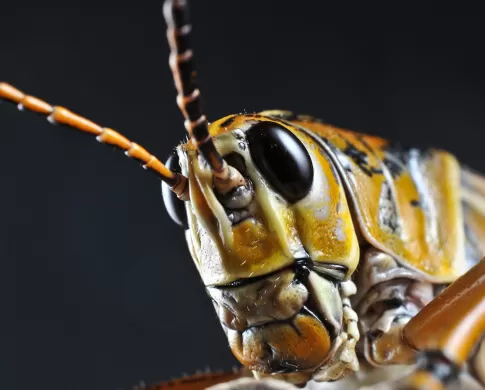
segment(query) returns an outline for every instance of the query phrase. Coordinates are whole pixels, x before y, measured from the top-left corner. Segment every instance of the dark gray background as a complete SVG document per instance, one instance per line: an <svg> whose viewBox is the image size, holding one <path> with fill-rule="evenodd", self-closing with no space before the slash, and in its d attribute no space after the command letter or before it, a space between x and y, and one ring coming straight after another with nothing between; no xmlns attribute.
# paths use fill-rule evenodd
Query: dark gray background
<svg viewBox="0 0 485 390"><path fill-rule="evenodd" d="M34 115L18 113L11 105L0 105L1 154L0 229L0 306L2 310L0 341L0 381L2 388L21 389L127 389L141 378L149 383L206 367L229 368L235 361L186 249L182 231L171 222L164 209L157 180L115 150L98 144L91 137L51 125ZM454 152L463 162L484 171L483 146L485 123L485 63L483 56L484 29L480 13L462 9L410 8L404 9L367 8L362 3L347 3L244 0L193 1L194 42L202 92L208 117L213 120L230 113L275 108L285 108L318 116L333 124L421 146L437 146ZM24 0L0 5L0 78L33 95L70 108L102 124L119 130L164 159L184 135L183 122L175 104L175 93L167 61L168 52L160 0L130 2L90 0L64 2Z"/></svg>

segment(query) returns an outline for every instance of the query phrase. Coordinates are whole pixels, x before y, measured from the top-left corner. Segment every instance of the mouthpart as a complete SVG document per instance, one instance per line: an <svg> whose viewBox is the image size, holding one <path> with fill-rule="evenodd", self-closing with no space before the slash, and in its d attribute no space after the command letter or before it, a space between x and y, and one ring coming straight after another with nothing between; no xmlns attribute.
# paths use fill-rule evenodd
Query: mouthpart
<svg viewBox="0 0 485 390"><path fill-rule="evenodd" d="M338 283L315 272L309 259L297 259L292 266L267 275L236 281L227 286L207 287L208 291L234 354L239 361L249 369L264 373L292 373L306 371L314 371L332 357L335 351L335 341L342 330L343 308Z"/></svg>

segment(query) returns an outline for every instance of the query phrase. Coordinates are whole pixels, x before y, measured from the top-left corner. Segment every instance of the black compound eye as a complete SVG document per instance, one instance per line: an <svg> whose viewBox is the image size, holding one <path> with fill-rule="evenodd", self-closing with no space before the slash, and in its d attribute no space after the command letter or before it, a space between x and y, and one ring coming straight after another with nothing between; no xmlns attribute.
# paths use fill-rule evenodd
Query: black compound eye
<svg viewBox="0 0 485 390"><path fill-rule="evenodd" d="M255 125L246 132L251 157L258 170L265 178L273 188L277 192L290 203L294 203L300 200L308 194L311 188L313 181L313 167L311 159L306 149L299 139L291 132L282 126L274 122L264 121Z"/></svg>
<svg viewBox="0 0 485 390"><path fill-rule="evenodd" d="M186 211L185 206L185 202L179 199L176 194L172 191L168 185L162 182L162 195L165 206L168 213L173 221L185 229L188 229L188 224ZM178 154L175 151L167 160L165 164L170 171L177 173L181 173Z"/></svg>

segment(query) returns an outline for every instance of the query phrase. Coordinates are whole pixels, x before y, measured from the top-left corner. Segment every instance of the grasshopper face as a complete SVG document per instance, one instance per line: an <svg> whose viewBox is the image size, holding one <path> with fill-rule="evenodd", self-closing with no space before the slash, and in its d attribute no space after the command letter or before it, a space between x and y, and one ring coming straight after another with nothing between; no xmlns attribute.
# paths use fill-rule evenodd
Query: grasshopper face
<svg viewBox="0 0 485 390"><path fill-rule="evenodd" d="M331 356L335 340L342 330L342 301L338 286L350 277L357 264L359 254L357 240L346 200L339 179L324 152L312 138L291 126L267 117L242 115L233 117L229 123L227 117L211 124L210 129L215 147L221 156L244 176L246 182L226 193L220 193L214 185L214 179L209 166L196 149L187 144L177 147L177 155L181 172L188 178L190 201L185 202L187 242L193 259L216 309L233 351L237 358L250 369L260 372L295 372L315 370Z"/></svg>

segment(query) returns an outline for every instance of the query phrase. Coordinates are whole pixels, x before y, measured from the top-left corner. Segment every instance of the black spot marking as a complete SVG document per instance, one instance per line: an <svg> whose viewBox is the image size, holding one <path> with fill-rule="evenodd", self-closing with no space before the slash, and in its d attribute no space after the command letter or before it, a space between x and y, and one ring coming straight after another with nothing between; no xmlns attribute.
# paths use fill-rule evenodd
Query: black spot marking
<svg viewBox="0 0 485 390"><path fill-rule="evenodd" d="M414 200L416 199L410 201L410 205L414 207L421 207L421 205L419 200Z"/></svg>
<svg viewBox="0 0 485 390"><path fill-rule="evenodd" d="M233 115L225 120L225 121L220 124L220 128L225 128L231 125L235 120L237 116L235 115Z"/></svg>
<svg viewBox="0 0 485 390"><path fill-rule="evenodd" d="M346 143L346 148L342 152L352 159L359 167L365 174L371 177L375 174L383 174L382 169L372 166L368 161L368 157L367 153L355 147L352 143L345 139Z"/></svg>
<svg viewBox="0 0 485 390"><path fill-rule="evenodd" d="M398 178L403 172L406 169L398 159L394 158L394 156L387 154L383 162L384 164L388 169L394 179Z"/></svg>
<svg viewBox="0 0 485 390"><path fill-rule="evenodd" d="M368 151L370 154L374 154L374 150L372 148L365 139L362 134L357 134L357 138L364 146Z"/></svg>

